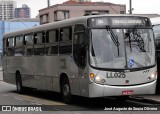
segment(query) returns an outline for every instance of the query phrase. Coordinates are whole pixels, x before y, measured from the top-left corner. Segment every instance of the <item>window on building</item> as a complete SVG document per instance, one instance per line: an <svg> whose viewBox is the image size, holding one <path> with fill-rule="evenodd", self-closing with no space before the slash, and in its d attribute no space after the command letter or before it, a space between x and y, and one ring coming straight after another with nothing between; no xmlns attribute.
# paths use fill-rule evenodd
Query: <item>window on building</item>
<svg viewBox="0 0 160 114"><path fill-rule="evenodd" d="M48 23L49 21L49 14L43 14L45 15L41 15L40 18L40 23L45 24L43 23Z"/></svg>
<svg viewBox="0 0 160 114"><path fill-rule="evenodd" d="M69 11L67 10L60 11L62 10L58 11L55 11L54 14L54 20L57 21L65 19L69 19Z"/></svg>
<svg viewBox="0 0 160 114"><path fill-rule="evenodd" d="M69 11L63 11L64 15L64 19L69 19Z"/></svg>
<svg viewBox="0 0 160 114"><path fill-rule="evenodd" d="M124 11L120 11L120 14L125 14L125 12Z"/></svg>
<svg viewBox="0 0 160 114"><path fill-rule="evenodd" d="M98 11L98 14L109 14L109 11L107 10L102 10Z"/></svg>

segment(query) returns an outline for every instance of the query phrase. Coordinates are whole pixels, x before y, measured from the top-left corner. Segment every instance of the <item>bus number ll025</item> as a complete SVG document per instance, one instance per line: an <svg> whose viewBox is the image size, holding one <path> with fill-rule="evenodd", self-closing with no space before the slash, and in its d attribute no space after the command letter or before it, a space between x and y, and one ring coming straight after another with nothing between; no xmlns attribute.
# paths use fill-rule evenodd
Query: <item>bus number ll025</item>
<svg viewBox="0 0 160 114"><path fill-rule="evenodd" d="M126 76L124 72L114 72L116 73L111 72L107 72L106 75L107 78L125 78Z"/></svg>

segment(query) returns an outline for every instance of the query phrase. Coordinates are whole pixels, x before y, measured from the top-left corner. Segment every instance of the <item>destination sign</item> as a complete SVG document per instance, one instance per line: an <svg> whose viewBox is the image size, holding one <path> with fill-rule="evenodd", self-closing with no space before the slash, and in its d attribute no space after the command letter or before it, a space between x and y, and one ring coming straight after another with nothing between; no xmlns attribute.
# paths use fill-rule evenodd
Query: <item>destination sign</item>
<svg viewBox="0 0 160 114"><path fill-rule="evenodd" d="M142 24L143 26L144 22L143 24L142 20L136 19L113 19L112 21L112 25L125 25L125 24L130 25L137 24L135 25L139 24L137 25Z"/></svg>
<svg viewBox="0 0 160 114"><path fill-rule="evenodd" d="M125 27L132 26L137 25L135 26L139 25L144 27L148 27L151 26L149 19L145 17L138 17L132 16L134 17L130 16L116 16L114 17L110 16L106 17L108 16L104 17L98 17L90 19L89 23L91 27L104 27L108 26L113 27L123 27L121 26Z"/></svg>

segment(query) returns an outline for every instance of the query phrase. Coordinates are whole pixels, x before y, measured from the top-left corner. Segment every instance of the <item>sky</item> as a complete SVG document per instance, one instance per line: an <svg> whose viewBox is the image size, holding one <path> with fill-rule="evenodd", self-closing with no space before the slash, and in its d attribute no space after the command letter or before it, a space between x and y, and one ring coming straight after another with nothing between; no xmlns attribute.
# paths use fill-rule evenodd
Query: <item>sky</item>
<svg viewBox="0 0 160 114"><path fill-rule="evenodd" d="M131 12L138 14L136 13L147 14L160 14L160 0L132 0L132 8L133 8L135 9ZM27 4L31 9L31 16L32 18L36 17L37 14L38 16L38 10L47 7L47 0L13 0L17 2L17 7L21 7L23 3L24 4ZM128 13L129 7L129 1L131 0L91 0L92 2L99 1L109 2L117 4L125 4L126 6L126 13ZM50 3L51 5L60 4L68 0L50 0Z"/></svg>

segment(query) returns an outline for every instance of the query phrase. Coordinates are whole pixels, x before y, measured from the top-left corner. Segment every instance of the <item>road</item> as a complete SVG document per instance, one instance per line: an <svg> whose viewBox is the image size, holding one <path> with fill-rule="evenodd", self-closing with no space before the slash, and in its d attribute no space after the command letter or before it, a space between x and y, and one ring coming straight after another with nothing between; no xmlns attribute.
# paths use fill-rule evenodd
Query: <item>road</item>
<svg viewBox="0 0 160 114"><path fill-rule="evenodd" d="M29 105L41 106L47 109L48 110L53 110L46 113L49 114L53 112L51 111L56 111L56 113L61 113L59 112L66 114L67 112L70 113L79 114L86 113L91 111L93 114L99 112L107 114L104 111L105 108L118 107L135 107L139 106L141 107L145 106L150 107L156 107L160 108L160 102L158 101L156 102L144 101L141 99L139 100L138 98L137 100L133 99L129 99L125 101L123 100L112 98L102 98L90 99L82 97L75 97L74 103L69 105L64 103L63 104L61 97L59 93L50 92L46 91L40 91L36 90L28 91L23 94L18 94L16 91L16 86L11 84L4 83L1 79L0 84L0 105L12 105L31 106ZM156 95L155 97L150 97L152 98L156 98L160 100L160 97ZM107 113L111 113L113 114L116 112L112 111L107 111ZM144 112L146 114L150 112L150 111ZM154 111L154 113L159 113L156 111ZM143 114L142 110L140 113L141 114ZM1 77L3 75L1 74L0 74ZM33 112L34 114L37 112ZM133 111L130 112L133 113ZM150 100L149 96L148 97Z"/></svg>

